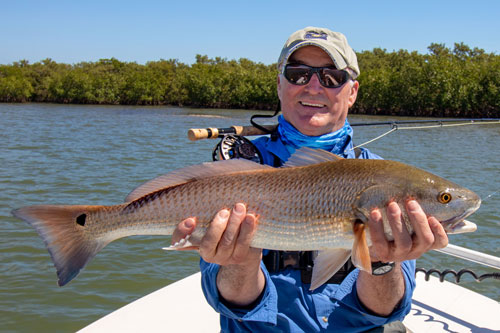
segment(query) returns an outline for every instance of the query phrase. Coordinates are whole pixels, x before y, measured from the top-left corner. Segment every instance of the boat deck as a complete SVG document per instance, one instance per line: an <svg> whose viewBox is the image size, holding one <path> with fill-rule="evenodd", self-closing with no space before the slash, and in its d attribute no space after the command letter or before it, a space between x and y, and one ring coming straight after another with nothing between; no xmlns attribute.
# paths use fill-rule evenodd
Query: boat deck
<svg viewBox="0 0 500 333"><path fill-rule="evenodd" d="M200 283L200 273L196 273L139 299L115 311L84 328L80 332L84 333L117 331L124 332L158 332L162 331L219 332L220 328L218 314L205 302ZM417 274L417 287L414 294L411 312L404 320L406 327L413 332L500 332L500 303L489 298L452 283L445 281L441 283L438 278L431 276L429 281L425 281L423 274Z"/></svg>

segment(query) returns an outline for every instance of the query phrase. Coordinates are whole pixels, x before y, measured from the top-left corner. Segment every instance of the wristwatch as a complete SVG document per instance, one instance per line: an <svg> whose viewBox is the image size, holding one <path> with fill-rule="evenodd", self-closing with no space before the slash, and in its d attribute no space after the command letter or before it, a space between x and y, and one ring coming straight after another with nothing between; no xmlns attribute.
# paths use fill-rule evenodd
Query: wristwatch
<svg viewBox="0 0 500 333"><path fill-rule="evenodd" d="M379 261L377 262L372 262L372 275L378 276L386 274L393 270L395 263L393 262L383 262Z"/></svg>

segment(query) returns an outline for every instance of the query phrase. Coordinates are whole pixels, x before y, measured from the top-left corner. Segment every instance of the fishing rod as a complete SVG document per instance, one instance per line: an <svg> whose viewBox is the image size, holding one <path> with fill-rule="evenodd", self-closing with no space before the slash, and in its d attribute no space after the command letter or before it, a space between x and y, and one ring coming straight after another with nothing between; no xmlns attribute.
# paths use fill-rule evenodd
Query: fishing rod
<svg viewBox="0 0 500 333"><path fill-rule="evenodd" d="M400 125L413 124L419 124L436 123L440 124L447 123L479 123L483 122L492 123L500 123L500 118L481 118L471 119L464 118L462 119L446 119L424 120L417 120L395 121L369 122L359 123L354 123L350 126L368 126L389 125L396 126Z"/></svg>
<svg viewBox="0 0 500 333"><path fill-rule="evenodd" d="M484 118L466 119L446 119L424 120L385 121L373 122L363 122L349 124L353 127L376 126L389 125L392 127L392 131L399 129L418 129L438 127L446 127L479 124L492 124L496 123L500 124L500 118ZM214 139L224 137L224 135L230 134L242 136L251 136L268 134L276 129L277 124L271 125L262 125L268 132L253 126L232 126L228 128L193 128L188 130L188 136L189 140L194 141L205 139ZM413 126L419 124L429 124L434 123L438 125L424 126ZM412 126L402 127L399 125L414 125Z"/></svg>
<svg viewBox="0 0 500 333"><path fill-rule="evenodd" d="M267 132L263 131L263 130L253 126L232 126L228 128L193 128L188 130L188 136L189 140L194 141L205 139L216 139L222 137L227 134L232 134L242 136L248 136L263 135L268 134L274 130L277 126L276 124L274 125L261 125L269 131Z"/></svg>

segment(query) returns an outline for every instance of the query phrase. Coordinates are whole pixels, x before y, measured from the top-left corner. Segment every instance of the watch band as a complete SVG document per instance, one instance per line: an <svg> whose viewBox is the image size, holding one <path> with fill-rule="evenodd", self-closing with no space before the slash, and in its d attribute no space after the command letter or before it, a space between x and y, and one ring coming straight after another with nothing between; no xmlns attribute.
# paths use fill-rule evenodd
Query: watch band
<svg viewBox="0 0 500 333"><path fill-rule="evenodd" d="M395 268L395 263L393 262L383 262L379 261L377 262L372 262L372 275L378 276L386 274L393 270L394 266Z"/></svg>

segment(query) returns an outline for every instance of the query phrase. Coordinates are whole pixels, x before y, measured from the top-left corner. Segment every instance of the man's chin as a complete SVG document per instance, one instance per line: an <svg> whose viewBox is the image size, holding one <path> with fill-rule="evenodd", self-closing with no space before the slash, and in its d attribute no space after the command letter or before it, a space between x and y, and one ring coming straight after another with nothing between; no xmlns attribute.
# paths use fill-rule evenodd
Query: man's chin
<svg viewBox="0 0 500 333"><path fill-rule="evenodd" d="M324 127L308 123L304 123L306 124L302 124L296 129L298 130L303 134L309 136L319 136L330 132L329 130L324 128Z"/></svg>

